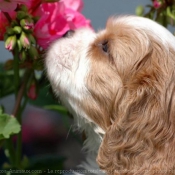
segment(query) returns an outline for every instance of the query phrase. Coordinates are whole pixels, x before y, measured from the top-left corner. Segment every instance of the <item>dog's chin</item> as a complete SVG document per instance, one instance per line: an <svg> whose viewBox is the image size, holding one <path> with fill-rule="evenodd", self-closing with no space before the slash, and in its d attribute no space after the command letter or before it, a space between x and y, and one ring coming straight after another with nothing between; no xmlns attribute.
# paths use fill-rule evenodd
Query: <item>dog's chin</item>
<svg viewBox="0 0 175 175"><path fill-rule="evenodd" d="M84 79L89 69L89 64L88 60L82 59L85 58L88 51L88 46L92 41L94 38L94 32L90 29L83 28L76 31L72 37L65 37L58 40L53 43L48 50L45 61L45 64L48 77L56 94L60 95L65 92L68 96L70 93L70 96L79 93L83 90L84 86Z"/></svg>

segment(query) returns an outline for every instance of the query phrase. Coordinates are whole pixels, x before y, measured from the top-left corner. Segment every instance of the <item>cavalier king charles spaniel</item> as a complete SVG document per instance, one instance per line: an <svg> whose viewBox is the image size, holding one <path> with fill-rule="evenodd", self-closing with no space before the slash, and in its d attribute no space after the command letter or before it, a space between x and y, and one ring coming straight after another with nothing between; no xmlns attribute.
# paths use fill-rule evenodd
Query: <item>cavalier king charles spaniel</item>
<svg viewBox="0 0 175 175"><path fill-rule="evenodd" d="M94 169L98 167L108 175L171 175L175 174L175 38L168 30L155 22L146 18L133 16L123 16L121 17L111 17L107 22L106 28L96 33L90 29L85 28L67 32L62 38L52 44L48 50L45 61L47 75L54 92L73 115L77 125L81 131L85 131L87 138L85 141L84 147L89 150L87 161L85 164L86 169ZM100 171L95 174L104 174ZM98 165L95 164L95 159Z"/></svg>

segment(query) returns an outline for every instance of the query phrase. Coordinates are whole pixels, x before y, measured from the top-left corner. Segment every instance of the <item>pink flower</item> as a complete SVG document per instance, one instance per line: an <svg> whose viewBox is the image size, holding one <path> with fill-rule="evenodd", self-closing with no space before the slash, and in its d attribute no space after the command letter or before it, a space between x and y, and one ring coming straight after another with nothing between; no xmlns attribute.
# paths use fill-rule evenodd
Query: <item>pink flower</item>
<svg viewBox="0 0 175 175"><path fill-rule="evenodd" d="M35 83L32 83L30 86L27 94L30 99L35 100L37 97L37 93L36 90L37 92L36 87Z"/></svg>
<svg viewBox="0 0 175 175"><path fill-rule="evenodd" d="M5 12L11 12L15 10L17 6L17 4L26 4L27 6L28 2L27 0L0 0L0 10L4 11Z"/></svg>
<svg viewBox="0 0 175 175"><path fill-rule="evenodd" d="M91 27L90 25L90 21L85 18L82 14L75 10L74 9L78 10L82 8L82 4L80 0L78 0L77 3L72 3L77 1L76 0L63 0L65 1L61 1L53 3L43 3L40 7L35 13L36 16L41 16L40 20L36 23L34 31L35 36L37 40L37 42L42 48L46 49L49 45L50 43L59 38L68 31L68 30L73 29L73 30L81 27ZM69 6L71 3L74 4L73 9ZM64 2L67 2L67 6L65 5L66 3Z"/></svg>
<svg viewBox="0 0 175 175"><path fill-rule="evenodd" d="M81 11L83 8L83 1L81 0L61 0L65 5L65 7L73 10L81 12Z"/></svg>
<svg viewBox="0 0 175 175"><path fill-rule="evenodd" d="M29 12L34 13L35 9L36 11L38 6L39 7L42 2L43 1L45 0L28 0L28 2L27 6L29 10Z"/></svg>
<svg viewBox="0 0 175 175"><path fill-rule="evenodd" d="M66 9L65 12L65 16L67 20L67 21L69 24L70 29L76 30L75 29L83 27L87 27L91 28L90 20L87 19L80 13L71 9Z"/></svg>
<svg viewBox="0 0 175 175"><path fill-rule="evenodd" d="M49 43L56 39L57 38L61 37L66 31L70 29L68 24L64 16L64 4L61 2L57 3L46 3L42 4L40 9L39 9L37 13L41 16L41 19L36 23L34 31L37 41L38 44L45 49L46 48L48 47Z"/></svg>
<svg viewBox="0 0 175 175"><path fill-rule="evenodd" d="M161 2L158 0L154 0L153 3L154 8L158 9L161 5Z"/></svg>

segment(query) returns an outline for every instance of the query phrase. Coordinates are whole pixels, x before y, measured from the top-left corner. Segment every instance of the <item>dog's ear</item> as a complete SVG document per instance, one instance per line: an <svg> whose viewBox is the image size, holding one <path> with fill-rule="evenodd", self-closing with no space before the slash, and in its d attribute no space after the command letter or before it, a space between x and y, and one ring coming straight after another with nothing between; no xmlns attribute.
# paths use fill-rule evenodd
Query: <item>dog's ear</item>
<svg viewBox="0 0 175 175"><path fill-rule="evenodd" d="M171 152L175 150L175 140L173 135L175 134L175 121L174 117L175 113L175 77L172 63L171 65L168 57L162 59L161 54L149 53L139 62L135 66L133 70L131 70L131 74L125 82L123 90L123 94L120 99L116 99L115 110L113 118L114 120L112 124L108 129L105 135L98 154L97 161L100 167L105 170L111 175L126 174L136 174L131 172L136 170L138 174L145 174L146 171L155 171L159 171L164 168L167 169L173 168L173 164L172 161L175 157Z"/></svg>

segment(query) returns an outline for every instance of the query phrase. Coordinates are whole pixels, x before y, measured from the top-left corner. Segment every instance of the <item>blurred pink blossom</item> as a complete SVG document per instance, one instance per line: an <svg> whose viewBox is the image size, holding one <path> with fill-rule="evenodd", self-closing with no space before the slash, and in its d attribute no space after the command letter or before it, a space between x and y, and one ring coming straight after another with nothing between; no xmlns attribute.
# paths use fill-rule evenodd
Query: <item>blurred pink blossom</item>
<svg viewBox="0 0 175 175"><path fill-rule="evenodd" d="M65 5L65 7L73 10L81 12L83 8L83 1L81 0L61 0Z"/></svg>
<svg viewBox="0 0 175 175"><path fill-rule="evenodd" d="M11 12L15 10L17 6L17 4L24 4L28 5L29 1L25 0L7 0L9 1L5 0L0 0L0 10L4 12Z"/></svg>
<svg viewBox="0 0 175 175"><path fill-rule="evenodd" d="M4 15L2 11L0 11L0 40L3 40L4 39L4 35L6 31L6 27L9 26L9 22L5 16ZM14 12L10 12L9 14L12 19L14 19L16 17L16 13Z"/></svg>
<svg viewBox="0 0 175 175"><path fill-rule="evenodd" d="M27 95L30 99L35 100L37 97L36 87L35 83L32 83L30 86L29 91L28 89Z"/></svg>
<svg viewBox="0 0 175 175"><path fill-rule="evenodd" d="M80 13L71 9L66 9L65 12L65 16L71 30L72 28L73 30L79 28L83 27L87 27L91 28L91 25L90 20L87 19Z"/></svg>
<svg viewBox="0 0 175 175"><path fill-rule="evenodd" d="M156 9L160 7L161 6L161 2L158 0L154 0L153 3L154 8L156 8Z"/></svg>
<svg viewBox="0 0 175 175"><path fill-rule="evenodd" d="M35 10L37 10L37 9L43 1L44 0L28 0L28 2L27 6L29 10L30 13L34 14Z"/></svg>
<svg viewBox="0 0 175 175"><path fill-rule="evenodd" d="M15 9L18 3L27 5L27 6L31 15L39 17L39 19L35 25L34 28L34 34L36 38L37 42L38 45L45 49L49 46L50 43L59 38L63 36L69 29L74 30L81 27L90 27L91 29L90 21L85 18L80 12L82 10L83 6L83 1L81 0L61 0L57 2L53 3L46 2L46 0L43 4L44 0L28 0L30 1L22 0L11 0L7 1L3 0L0 0L0 9L4 9L4 11L8 11L8 12ZM0 38L2 41L6 28L9 24L6 18L5 17L1 11L0 16ZM21 21L21 25L23 24ZM22 20L25 21L25 19Z"/></svg>
<svg viewBox="0 0 175 175"><path fill-rule="evenodd" d="M6 18L2 12L0 10L0 40L3 40L4 36L5 31L6 33L6 28L9 24L8 20Z"/></svg>
<svg viewBox="0 0 175 175"><path fill-rule="evenodd" d="M45 49L49 44L49 43L55 39L61 37L68 29L69 31L69 26L64 16L64 12L65 8L64 4L61 2L57 3L57 2L55 3L43 3L38 10L36 14L40 16L41 16L40 20L36 23L34 31L34 33L37 39L37 43L42 47Z"/></svg>
<svg viewBox="0 0 175 175"><path fill-rule="evenodd" d="M59 137L58 136L57 129L58 125L53 119L47 111L42 110L38 108L32 107L28 107L26 110L28 111L25 113L25 117L23 118L22 133L22 138L24 143L30 143L35 141L36 140L52 140ZM59 128L59 132L61 132L62 128ZM31 128L32 126L32 130Z"/></svg>
<svg viewBox="0 0 175 175"><path fill-rule="evenodd" d="M37 40L37 42L44 50L48 47L50 43L59 38L69 30L71 29L73 30L82 27L90 27L91 29L90 21L85 18L82 14L75 10L75 9L80 10L82 7L82 1L80 0L64 0L64 2L62 1L57 2L53 3L44 3L40 5L40 6L35 13L36 16L40 16L41 17L35 26L34 33ZM73 9L68 5L72 5L70 4L74 4Z"/></svg>

